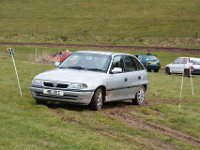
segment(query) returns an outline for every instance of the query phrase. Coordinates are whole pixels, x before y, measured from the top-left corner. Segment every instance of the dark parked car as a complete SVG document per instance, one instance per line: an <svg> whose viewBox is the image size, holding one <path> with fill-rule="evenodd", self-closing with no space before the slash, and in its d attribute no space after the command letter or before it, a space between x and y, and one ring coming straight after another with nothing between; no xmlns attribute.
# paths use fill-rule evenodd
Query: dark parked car
<svg viewBox="0 0 200 150"><path fill-rule="evenodd" d="M156 55L154 55L149 53L147 54L136 55L136 56L140 62L144 65L148 72L150 72L152 69L154 72L158 72L160 68L160 62Z"/></svg>

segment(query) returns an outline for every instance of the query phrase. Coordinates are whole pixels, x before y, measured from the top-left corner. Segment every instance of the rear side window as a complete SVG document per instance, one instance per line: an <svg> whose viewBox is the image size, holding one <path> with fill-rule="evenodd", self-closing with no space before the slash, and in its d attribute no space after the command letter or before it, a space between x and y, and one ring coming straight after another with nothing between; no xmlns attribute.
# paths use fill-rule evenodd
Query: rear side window
<svg viewBox="0 0 200 150"><path fill-rule="evenodd" d="M144 70L144 68L139 61L135 58L131 56L126 56L124 57L125 69L124 67L125 72L128 72L140 70Z"/></svg>
<svg viewBox="0 0 200 150"><path fill-rule="evenodd" d="M136 71L137 69L137 65L134 61L131 56L125 56L124 62L125 64L125 69L124 67L125 72Z"/></svg>
<svg viewBox="0 0 200 150"><path fill-rule="evenodd" d="M181 63L182 64L187 64L188 60L188 58L182 58Z"/></svg>
<svg viewBox="0 0 200 150"><path fill-rule="evenodd" d="M138 61L139 60L134 57L130 57L133 59L137 66L137 70L144 70L145 69L143 65Z"/></svg>

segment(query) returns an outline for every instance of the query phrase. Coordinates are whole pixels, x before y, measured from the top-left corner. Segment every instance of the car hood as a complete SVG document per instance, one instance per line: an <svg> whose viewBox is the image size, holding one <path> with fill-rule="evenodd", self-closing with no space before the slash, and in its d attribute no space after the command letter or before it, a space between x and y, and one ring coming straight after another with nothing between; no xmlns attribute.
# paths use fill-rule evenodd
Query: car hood
<svg viewBox="0 0 200 150"><path fill-rule="evenodd" d="M106 73L90 71L84 70L66 69L55 69L53 70L47 71L40 74L35 77L35 79L40 79L42 80L53 81L51 80L55 81L72 82L78 82L82 83L87 82L91 82L104 79L106 78Z"/></svg>

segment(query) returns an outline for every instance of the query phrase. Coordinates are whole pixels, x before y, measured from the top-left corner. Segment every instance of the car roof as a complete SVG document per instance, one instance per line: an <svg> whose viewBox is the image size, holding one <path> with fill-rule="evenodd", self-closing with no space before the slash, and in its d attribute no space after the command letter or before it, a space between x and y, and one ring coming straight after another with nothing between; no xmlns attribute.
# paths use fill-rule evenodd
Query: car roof
<svg viewBox="0 0 200 150"><path fill-rule="evenodd" d="M137 56L157 56L155 55L150 53L148 54L140 54Z"/></svg>
<svg viewBox="0 0 200 150"><path fill-rule="evenodd" d="M94 50L96 51L88 50L84 51L86 50L82 51L76 51L79 53L88 53L99 54L112 55L127 55L134 56L134 55L127 53L111 52L107 51L102 51Z"/></svg>
<svg viewBox="0 0 200 150"><path fill-rule="evenodd" d="M178 57L181 58L187 58L195 60L199 60L200 58L192 57Z"/></svg>

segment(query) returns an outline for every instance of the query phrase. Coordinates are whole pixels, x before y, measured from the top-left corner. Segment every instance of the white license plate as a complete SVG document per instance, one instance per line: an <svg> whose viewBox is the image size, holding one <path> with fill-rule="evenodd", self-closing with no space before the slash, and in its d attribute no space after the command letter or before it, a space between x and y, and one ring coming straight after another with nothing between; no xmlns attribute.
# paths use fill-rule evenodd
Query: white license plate
<svg viewBox="0 0 200 150"><path fill-rule="evenodd" d="M157 62L151 62L151 64L157 64Z"/></svg>
<svg viewBox="0 0 200 150"><path fill-rule="evenodd" d="M43 94L51 95L62 96L64 95L64 91L59 90L47 89L43 89Z"/></svg>

